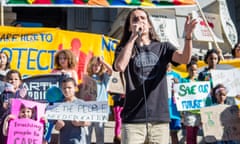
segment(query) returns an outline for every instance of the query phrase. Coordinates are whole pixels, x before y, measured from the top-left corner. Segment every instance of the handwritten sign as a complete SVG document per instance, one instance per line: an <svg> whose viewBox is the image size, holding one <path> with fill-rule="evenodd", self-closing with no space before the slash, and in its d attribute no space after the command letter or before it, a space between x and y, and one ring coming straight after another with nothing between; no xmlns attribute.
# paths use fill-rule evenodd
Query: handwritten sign
<svg viewBox="0 0 240 144"><path fill-rule="evenodd" d="M207 142L213 142L217 140L240 140L240 125L239 120L240 122L239 114L238 116L239 111L238 107L234 105L233 106L225 105L217 105L215 106L208 107L202 108L200 109L201 117L203 125L204 136Z"/></svg>
<svg viewBox="0 0 240 144"><path fill-rule="evenodd" d="M46 96L45 94L48 88L53 86L60 87L62 79L63 79L67 76L59 74L45 74L43 75L39 75L33 76L23 79L23 88L24 86L27 90L27 95L32 98L36 101L44 102L48 102L46 100Z"/></svg>
<svg viewBox="0 0 240 144"><path fill-rule="evenodd" d="M37 121L30 119L15 119L11 121L9 127L8 139L7 143L10 144L40 144L42 143L43 135L43 124Z"/></svg>
<svg viewBox="0 0 240 144"><path fill-rule="evenodd" d="M26 100L18 99L11 99L11 114L15 115L16 119L10 121L8 129L8 138L7 143L12 144L41 144L42 142L44 129L43 127L43 123L40 122L40 118L44 115L45 108L45 104L35 102ZM36 119L25 119L27 118L19 119L18 116L20 111L20 107L23 105L26 107L32 108L36 107L36 111L35 111L34 115Z"/></svg>
<svg viewBox="0 0 240 144"><path fill-rule="evenodd" d="M174 84L174 92L175 90L174 97L176 98L176 102L177 108L179 111L184 111L195 110L205 107L207 98L209 96L210 90L210 83L205 81L206 82L200 82L182 83Z"/></svg>
<svg viewBox="0 0 240 144"><path fill-rule="evenodd" d="M97 85L95 80L89 76L87 75L83 75L83 83L81 85L80 91L78 96L79 98L84 100L87 101L95 101L97 96Z"/></svg>
<svg viewBox="0 0 240 144"><path fill-rule="evenodd" d="M225 88L226 86L229 91L228 92L228 96L235 96L240 93L240 74L239 76L240 70L238 69L230 69L226 70L212 70L211 73L213 82L213 86L216 86L218 84L224 84Z"/></svg>
<svg viewBox="0 0 240 144"><path fill-rule="evenodd" d="M107 101L98 101L100 102L94 101L90 101L86 102L82 100L78 99L71 103L61 102L63 103L55 103L52 105L48 106L46 111L46 115L48 119L59 120L57 119L66 120L72 120L87 121L102 122L106 122L108 121L109 107Z"/></svg>

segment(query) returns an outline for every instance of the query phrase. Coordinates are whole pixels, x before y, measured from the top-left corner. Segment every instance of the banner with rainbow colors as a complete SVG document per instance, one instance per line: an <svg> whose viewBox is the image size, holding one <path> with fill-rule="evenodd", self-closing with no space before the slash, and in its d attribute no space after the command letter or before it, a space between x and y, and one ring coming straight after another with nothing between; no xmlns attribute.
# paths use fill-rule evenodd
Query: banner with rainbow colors
<svg viewBox="0 0 240 144"><path fill-rule="evenodd" d="M159 6L169 6L188 5L193 5L196 3L195 0L6 0L6 4L27 4L31 5L38 4L64 4L84 6L99 6L110 7L123 6L121 7L142 6L152 7Z"/></svg>

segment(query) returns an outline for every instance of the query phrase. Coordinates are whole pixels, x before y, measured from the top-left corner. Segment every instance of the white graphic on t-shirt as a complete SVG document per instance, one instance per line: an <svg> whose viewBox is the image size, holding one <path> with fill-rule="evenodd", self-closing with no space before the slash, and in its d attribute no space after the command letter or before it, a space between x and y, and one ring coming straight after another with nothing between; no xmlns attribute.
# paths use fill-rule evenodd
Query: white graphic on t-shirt
<svg viewBox="0 0 240 144"><path fill-rule="evenodd" d="M137 56L134 61L135 65L133 69L135 73L139 76L139 79L143 80L147 80L154 79L156 77L157 73L153 71L154 65L155 67L157 63L159 58L158 57L157 55L151 52L143 52L138 55Z"/></svg>

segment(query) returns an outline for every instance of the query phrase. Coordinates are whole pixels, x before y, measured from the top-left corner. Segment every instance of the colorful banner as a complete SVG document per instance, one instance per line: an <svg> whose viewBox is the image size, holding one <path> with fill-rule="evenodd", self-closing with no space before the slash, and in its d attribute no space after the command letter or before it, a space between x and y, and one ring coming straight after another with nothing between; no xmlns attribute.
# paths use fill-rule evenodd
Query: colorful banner
<svg viewBox="0 0 240 144"><path fill-rule="evenodd" d="M43 104L31 101L16 99L12 99L11 104L12 109L11 110L11 114L15 115L16 119L10 121L8 129L8 138L7 143L10 144L20 144L27 143L36 144L40 144L42 143L43 135L44 130L43 123L40 122L42 116L43 117L44 116L45 106L45 104ZM23 104L25 108L26 107L33 109L33 113L34 119L20 118L19 117L20 110L22 106Z"/></svg>
<svg viewBox="0 0 240 144"><path fill-rule="evenodd" d="M153 6L170 5L191 5L195 4L195 0L162 0L158 1L150 0L7 0L7 4L74 4L81 5L100 6L122 6Z"/></svg>
<svg viewBox="0 0 240 144"><path fill-rule="evenodd" d="M217 69L228 69L235 68L240 69L240 59L225 59L227 60L219 61L221 62L217 65ZM180 65L176 67L173 66L173 69L177 72L183 77L187 77L187 74L186 65L182 64L183 65ZM198 72L202 71L206 66L207 68L207 64L205 64L205 62L201 60L202 61L198 61Z"/></svg>
<svg viewBox="0 0 240 144"><path fill-rule="evenodd" d="M54 55L58 50L65 49L69 49L74 52L78 60L77 72L80 80L81 80L83 74L87 63L90 58L94 55L98 56L102 56L109 64L112 64L114 56L114 52L116 45L118 41L115 39L109 38L102 35L86 33L66 31L53 28L35 28L13 27L0 27L1 31L0 36L0 51L8 53L11 63L11 68L20 70L21 74L25 76L40 74L49 74L54 67Z"/></svg>
<svg viewBox="0 0 240 144"><path fill-rule="evenodd" d="M92 101L86 102L82 100L78 99L73 102L70 103L68 102L54 103L53 105L50 105L47 107L46 114L47 119L58 120L71 120L87 121L102 122L106 122L108 121L109 109L108 102L106 101L102 101L96 102L98 101Z"/></svg>
<svg viewBox="0 0 240 144"><path fill-rule="evenodd" d="M182 111L197 110L206 106L207 96L208 98L211 89L210 84L211 83L206 81L204 82L200 82L182 83L174 84L174 96L175 98L178 111Z"/></svg>

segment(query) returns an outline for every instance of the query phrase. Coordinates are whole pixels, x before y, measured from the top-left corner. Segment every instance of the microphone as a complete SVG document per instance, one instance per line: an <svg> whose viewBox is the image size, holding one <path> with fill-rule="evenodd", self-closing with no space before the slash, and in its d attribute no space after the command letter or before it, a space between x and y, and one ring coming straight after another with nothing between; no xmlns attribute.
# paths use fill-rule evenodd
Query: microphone
<svg viewBox="0 0 240 144"><path fill-rule="evenodd" d="M137 30L138 37L141 37L142 33L142 28L139 28L138 32Z"/></svg>

